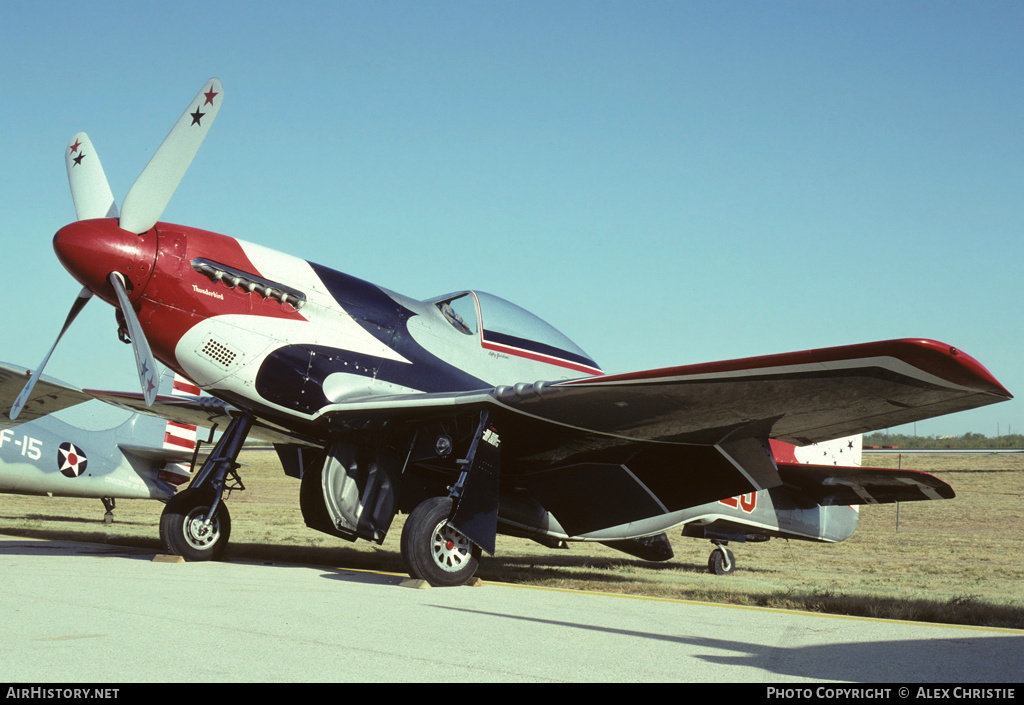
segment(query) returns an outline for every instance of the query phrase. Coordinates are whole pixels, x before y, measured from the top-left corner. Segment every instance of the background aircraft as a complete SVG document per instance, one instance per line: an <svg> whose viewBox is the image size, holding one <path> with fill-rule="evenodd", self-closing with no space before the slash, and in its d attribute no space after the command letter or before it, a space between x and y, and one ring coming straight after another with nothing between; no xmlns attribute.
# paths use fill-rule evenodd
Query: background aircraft
<svg viewBox="0 0 1024 705"><path fill-rule="evenodd" d="M111 521L116 498L169 500L190 477L189 471L196 440L196 427L136 413L107 430L88 430L52 415L61 409L80 404L79 413L101 415L111 408L77 388L49 378L43 378L38 381L36 397L15 423L4 417L0 422L0 492L19 494L102 499L106 511L105 520ZM28 379L28 370L0 362L0 404L9 405ZM199 391L168 371L162 378L160 392L192 399Z"/></svg>
<svg viewBox="0 0 1024 705"><path fill-rule="evenodd" d="M475 571L481 549L493 554L498 528L525 536L640 543L680 523L686 510L722 499L787 486L769 441L806 445L1002 401L1012 396L976 360L949 345L929 340L896 340L605 376L589 354L547 323L502 298L479 291L460 291L426 300L412 299L332 269L246 241L158 220L221 106L224 88L214 78L201 89L133 185L118 210L94 149L84 132L74 135L65 155L78 221L59 230L53 241L59 260L83 286L55 343L94 294L117 308L120 338L133 344L145 404L170 414L154 401L156 359L223 401L227 430L186 489L167 502L160 531L168 550L195 561L220 556L226 540L223 490L247 435L279 435L278 451L286 468L302 477L300 503L307 525L333 535L382 542L397 511L408 512L400 546L409 573L437 585L463 584ZM10 410L12 420L37 397L33 389L45 359ZM826 493L836 475L805 473L805 491Z"/></svg>

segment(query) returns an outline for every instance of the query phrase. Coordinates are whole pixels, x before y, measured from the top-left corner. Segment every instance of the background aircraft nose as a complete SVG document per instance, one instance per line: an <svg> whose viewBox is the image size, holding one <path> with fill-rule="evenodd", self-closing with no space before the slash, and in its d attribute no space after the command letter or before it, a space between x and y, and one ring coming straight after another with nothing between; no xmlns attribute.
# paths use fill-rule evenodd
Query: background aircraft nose
<svg viewBox="0 0 1024 705"><path fill-rule="evenodd" d="M123 275L130 298L134 301L141 294L152 272L156 255L157 236L155 229L137 236L120 228L116 219L99 219L74 222L60 229L54 236L53 245L57 256L61 263L80 283L111 304L116 304L116 296L106 277L116 271Z"/></svg>

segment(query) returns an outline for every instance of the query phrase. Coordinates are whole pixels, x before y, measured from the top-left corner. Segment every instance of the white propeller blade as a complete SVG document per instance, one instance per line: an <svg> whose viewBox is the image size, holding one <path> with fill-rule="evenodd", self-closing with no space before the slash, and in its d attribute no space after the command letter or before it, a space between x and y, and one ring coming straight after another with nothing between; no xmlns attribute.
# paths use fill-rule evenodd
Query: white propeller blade
<svg viewBox="0 0 1024 705"><path fill-rule="evenodd" d="M144 333L129 299L123 283L122 275L113 271L108 278L117 296L120 309L126 321L134 352L142 390L147 406L151 406L155 398L158 387L158 374L156 362Z"/></svg>
<svg viewBox="0 0 1024 705"><path fill-rule="evenodd" d="M118 209L96 151L85 132L80 132L71 139L65 152L67 172L72 195L78 220L113 217L118 217Z"/></svg>
<svg viewBox="0 0 1024 705"><path fill-rule="evenodd" d="M36 369L23 389L20 393L10 411L9 417L12 421L16 419L24 407L33 389L61 338L93 294L89 289L83 288L76 299L56 340L41 363Z"/></svg>
<svg viewBox="0 0 1024 705"><path fill-rule="evenodd" d="M152 228L160 217L199 148L218 112L223 98L223 90L219 80L215 78L209 80L179 119L125 197L121 210L120 228L133 233L143 233Z"/></svg>

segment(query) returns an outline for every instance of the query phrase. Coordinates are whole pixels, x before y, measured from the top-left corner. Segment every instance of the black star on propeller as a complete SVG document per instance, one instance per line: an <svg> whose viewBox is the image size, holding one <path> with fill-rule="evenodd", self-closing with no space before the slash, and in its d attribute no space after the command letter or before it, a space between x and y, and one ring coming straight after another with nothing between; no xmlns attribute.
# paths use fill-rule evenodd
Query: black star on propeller
<svg viewBox="0 0 1024 705"><path fill-rule="evenodd" d="M81 164L82 159L86 156L84 153L79 153L79 155L73 158L74 163L76 166Z"/></svg>
<svg viewBox="0 0 1024 705"><path fill-rule="evenodd" d="M192 118L192 122L191 125L201 125L201 118L206 114L201 112L200 113L198 105L196 111L190 114Z"/></svg>

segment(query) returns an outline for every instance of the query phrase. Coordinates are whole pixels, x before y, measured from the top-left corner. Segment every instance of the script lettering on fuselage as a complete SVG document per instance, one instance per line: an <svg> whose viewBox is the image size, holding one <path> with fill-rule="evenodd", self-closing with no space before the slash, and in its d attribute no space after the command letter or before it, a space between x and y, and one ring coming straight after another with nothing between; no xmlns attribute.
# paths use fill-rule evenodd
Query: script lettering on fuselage
<svg viewBox="0 0 1024 705"><path fill-rule="evenodd" d="M42 442L38 439L25 435L17 437L12 429L3 429L0 433L0 448L9 443L20 449L20 455L24 456L31 460L37 460L41 458L42 454Z"/></svg>
<svg viewBox="0 0 1024 705"><path fill-rule="evenodd" d="M735 497L719 500L720 503L733 508L738 508L747 513L752 513L756 507L757 499L757 493L753 492Z"/></svg>
<svg viewBox="0 0 1024 705"><path fill-rule="evenodd" d="M197 285L193 284L192 287L193 291L196 293L202 294L216 299L223 300L224 298L223 294L213 291L209 289L202 288Z"/></svg>

